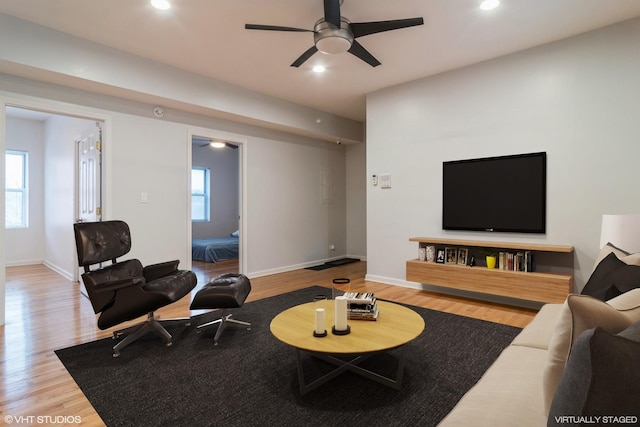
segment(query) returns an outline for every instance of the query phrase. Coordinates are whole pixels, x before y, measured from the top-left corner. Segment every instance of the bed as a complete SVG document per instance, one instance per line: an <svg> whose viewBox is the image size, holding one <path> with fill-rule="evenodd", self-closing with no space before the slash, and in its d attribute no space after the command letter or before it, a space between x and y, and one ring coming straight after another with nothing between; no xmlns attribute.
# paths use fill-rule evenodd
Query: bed
<svg viewBox="0 0 640 427"><path fill-rule="evenodd" d="M207 239L194 239L192 242L192 259L197 261L210 262L214 263L220 260L229 259L237 259L239 254L239 237L226 237Z"/></svg>

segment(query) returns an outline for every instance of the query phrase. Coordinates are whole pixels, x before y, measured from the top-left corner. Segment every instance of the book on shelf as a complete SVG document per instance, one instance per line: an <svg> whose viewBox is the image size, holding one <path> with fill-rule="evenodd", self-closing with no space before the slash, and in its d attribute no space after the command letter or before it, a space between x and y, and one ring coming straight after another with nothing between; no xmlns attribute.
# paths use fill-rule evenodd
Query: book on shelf
<svg viewBox="0 0 640 427"><path fill-rule="evenodd" d="M499 252L499 268L503 270L527 272L534 272L533 251L528 251L508 252Z"/></svg>

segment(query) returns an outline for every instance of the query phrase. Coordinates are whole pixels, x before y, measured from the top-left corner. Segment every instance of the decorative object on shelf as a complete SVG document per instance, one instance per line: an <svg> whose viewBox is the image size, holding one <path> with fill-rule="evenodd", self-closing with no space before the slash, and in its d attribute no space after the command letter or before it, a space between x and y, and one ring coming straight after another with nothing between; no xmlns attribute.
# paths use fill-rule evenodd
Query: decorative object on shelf
<svg viewBox="0 0 640 427"><path fill-rule="evenodd" d="M444 263L445 261L445 250L441 248L438 248L436 254L436 263Z"/></svg>
<svg viewBox="0 0 640 427"><path fill-rule="evenodd" d="M457 260L457 264L460 265L467 265L468 252L468 248L460 248L458 249Z"/></svg>
<svg viewBox="0 0 640 427"><path fill-rule="evenodd" d="M334 321L334 325L332 328L332 333L336 335L346 335L350 333L350 327L347 322L348 318L348 299L343 295L335 297Z"/></svg>
<svg viewBox="0 0 640 427"><path fill-rule="evenodd" d="M332 298L335 299L339 296L343 295L350 291L350 279L346 278L336 278L331 282L333 282L332 289Z"/></svg>
<svg viewBox="0 0 640 427"><path fill-rule="evenodd" d="M431 245L427 245L426 248L426 255L425 260L428 262L434 262L435 260L435 246Z"/></svg>
<svg viewBox="0 0 640 427"><path fill-rule="evenodd" d="M446 256L445 263L448 264L455 264L457 260L457 253L456 248L448 247L446 249Z"/></svg>
<svg viewBox="0 0 640 427"><path fill-rule="evenodd" d="M419 255L418 259L421 261L425 261L426 255L426 248L422 246L420 246L419 249Z"/></svg>
<svg viewBox="0 0 640 427"><path fill-rule="evenodd" d="M476 265L475 256L471 255L469 259L469 261L468 265L472 267Z"/></svg>
<svg viewBox="0 0 640 427"><path fill-rule="evenodd" d="M497 257L494 255L488 255L485 257L487 269L488 268L490 269L494 269L496 266Z"/></svg>

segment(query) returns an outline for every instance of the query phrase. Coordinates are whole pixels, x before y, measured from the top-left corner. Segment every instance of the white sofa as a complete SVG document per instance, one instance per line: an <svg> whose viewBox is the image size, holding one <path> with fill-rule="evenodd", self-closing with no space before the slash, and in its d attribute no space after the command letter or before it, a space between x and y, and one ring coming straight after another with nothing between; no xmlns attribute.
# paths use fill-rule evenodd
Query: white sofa
<svg viewBox="0 0 640 427"><path fill-rule="evenodd" d="M606 303L584 295L573 295L568 298L582 307L587 307L588 314L572 314L570 304L545 304L535 317L502 353L473 388L468 391L449 414L441 421L440 426L488 426L547 426L549 399L553 399L556 384L549 380L552 374L550 366L554 357L558 358L558 352L564 344L566 353L581 333L602 325L612 334L616 334L640 319L640 289L635 289L610 300ZM570 341L561 343L562 338ZM618 319L612 323L609 318ZM549 392L549 381L552 387ZM565 354L564 361L569 357ZM576 312L586 309L580 308Z"/></svg>

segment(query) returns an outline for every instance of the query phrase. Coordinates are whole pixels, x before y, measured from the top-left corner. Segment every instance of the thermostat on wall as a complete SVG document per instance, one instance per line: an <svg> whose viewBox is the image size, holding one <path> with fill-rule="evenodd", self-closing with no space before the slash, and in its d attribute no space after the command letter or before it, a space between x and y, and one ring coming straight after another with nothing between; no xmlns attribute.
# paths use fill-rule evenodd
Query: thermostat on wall
<svg viewBox="0 0 640 427"><path fill-rule="evenodd" d="M379 176L380 187L383 189L390 189L391 187L391 175L389 174L384 174Z"/></svg>

